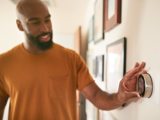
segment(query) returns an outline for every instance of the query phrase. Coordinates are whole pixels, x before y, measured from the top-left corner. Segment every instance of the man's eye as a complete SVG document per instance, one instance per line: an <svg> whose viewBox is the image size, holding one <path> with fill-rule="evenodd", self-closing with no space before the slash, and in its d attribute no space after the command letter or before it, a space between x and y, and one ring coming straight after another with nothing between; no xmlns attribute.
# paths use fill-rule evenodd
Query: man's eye
<svg viewBox="0 0 160 120"><path fill-rule="evenodd" d="M38 24L38 22L34 22L36 23L31 23L34 24Z"/></svg>
<svg viewBox="0 0 160 120"><path fill-rule="evenodd" d="M50 20L45 20L45 22L50 22Z"/></svg>

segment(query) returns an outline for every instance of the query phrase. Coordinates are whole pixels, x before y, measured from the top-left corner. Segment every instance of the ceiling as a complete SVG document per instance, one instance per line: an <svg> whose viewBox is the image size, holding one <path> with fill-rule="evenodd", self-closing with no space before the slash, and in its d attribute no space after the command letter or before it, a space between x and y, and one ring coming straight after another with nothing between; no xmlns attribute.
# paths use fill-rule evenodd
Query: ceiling
<svg viewBox="0 0 160 120"><path fill-rule="evenodd" d="M53 1L51 0L40 0L42 1L48 6L53 6ZM14 3L16 4L21 0L10 0Z"/></svg>
<svg viewBox="0 0 160 120"><path fill-rule="evenodd" d="M85 11L87 6L88 6L88 4L89 0L52 0L53 4L54 2L55 8L59 9L63 9L73 11Z"/></svg>
<svg viewBox="0 0 160 120"><path fill-rule="evenodd" d="M82 24L86 10L90 0L41 0L46 4L47 4L50 9L51 7L51 11L53 14L54 19L53 22L54 28L54 32L59 33L74 33L79 26L82 25ZM16 4L21 0L9 0L15 3L13 4Z"/></svg>
<svg viewBox="0 0 160 120"><path fill-rule="evenodd" d="M72 11L85 11L88 4L88 1L90 0L40 0L42 1L48 5L50 7L52 7L56 9L66 10L69 11L67 10ZM14 3L16 4L21 0L10 0Z"/></svg>

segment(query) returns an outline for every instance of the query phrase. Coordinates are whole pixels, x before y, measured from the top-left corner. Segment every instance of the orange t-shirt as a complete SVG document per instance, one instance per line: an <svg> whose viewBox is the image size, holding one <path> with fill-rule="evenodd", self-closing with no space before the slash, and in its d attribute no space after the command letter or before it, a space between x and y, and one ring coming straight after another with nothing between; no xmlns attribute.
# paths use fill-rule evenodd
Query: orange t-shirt
<svg viewBox="0 0 160 120"><path fill-rule="evenodd" d="M54 43L52 48L47 53L40 55L34 55L29 53L25 50L21 44L15 47L11 50L7 52L0 55L0 97L10 96L9 120L76 120L76 91L77 89L81 91L85 86L94 81L89 73L89 72L83 59L77 54L73 51L65 48L55 43Z"/></svg>

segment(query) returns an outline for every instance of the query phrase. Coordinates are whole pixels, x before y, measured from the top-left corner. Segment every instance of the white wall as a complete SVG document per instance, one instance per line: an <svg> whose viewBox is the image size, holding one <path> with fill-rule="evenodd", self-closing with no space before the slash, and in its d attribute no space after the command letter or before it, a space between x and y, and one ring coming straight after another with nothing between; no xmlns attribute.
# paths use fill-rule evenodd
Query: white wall
<svg viewBox="0 0 160 120"><path fill-rule="evenodd" d="M78 27L82 25L82 22L84 17L80 11L79 13L72 11L68 11L53 9L53 29L54 33L59 34L71 34L75 33L75 32L78 28Z"/></svg>
<svg viewBox="0 0 160 120"><path fill-rule="evenodd" d="M110 31L106 33L105 34L105 40L102 41L96 44L93 43L93 42L88 45L88 49L94 49L94 55L99 55L103 54L105 55L106 46L111 43L121 38L126 37L127 39L127 71L128 71L133 68L135 62L139 62L144 61L146 62L146 69L150 68L151 71L155 71L160 72L160 57L158 51L160 51L160 37L159 33L160 29L160 15L159 17L158 13L160 10L160 0L122 0L122 23ZM133 101L123 108L121 108L111 111L114 116L119 120L159 120L160 116L159 112L160 110L160 106L157 105L153 103L148 99L141 99L137 100L133 100ZM83 32L84 36L86 36L88 30L89 22L91 19L94 13L94 6L95 0L90 0L90 3L86 12L85 18L82 28L83 26ZM103 90L104 88L104 82L100 86ZM158 83L159 78L153 81ZM87 37L83 38L87 39ZM159 90L160 88L158 88L158 92ZM158 97L155 99L159 99ZM105 78L106 80L106 75Z"/></svg>
<svg viewBox="0 0 160 120"><path fill-rule="evenodd" d="M53 41L58 44L65 47L66 48L68 48L74 50L74 35L72 34L54 34L53 37Z"/></svg>
<svg viewBox="0 0 160 120"><path fill-rule="evenodd" d="M16 6L10 1L8 0L0 0L0 28L1 26L0 31L0 53L2 53L10 49L16 45L22 42L23 42L24 38L23 37L23 33L19 31L16 25L16 17L17 19L15 9Z"/></svg>
<svg viewBox="0 0 160 120"><path fill-rule="evenodd" d="M87 4L88 6L88 1L90 0L55 0L54 3L55 1L55 6L52 10L53 14L53 29L54 33L63 34L74 34L75 32L78 28L78 27L82 25L84 17L84 13L86 9Z"/></svg>

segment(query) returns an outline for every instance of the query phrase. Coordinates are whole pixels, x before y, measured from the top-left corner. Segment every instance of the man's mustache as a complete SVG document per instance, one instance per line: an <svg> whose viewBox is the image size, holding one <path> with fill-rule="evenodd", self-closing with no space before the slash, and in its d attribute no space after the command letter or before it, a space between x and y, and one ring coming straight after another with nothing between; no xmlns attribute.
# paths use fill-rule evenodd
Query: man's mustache
<svg viewBox="0 0 160 120"><path fill-rule="evenodd" d="M51 36L52 32L46 32L48 33L44 33L37 36L37 38L38 38L45 35L50 34Z"/></svg>

